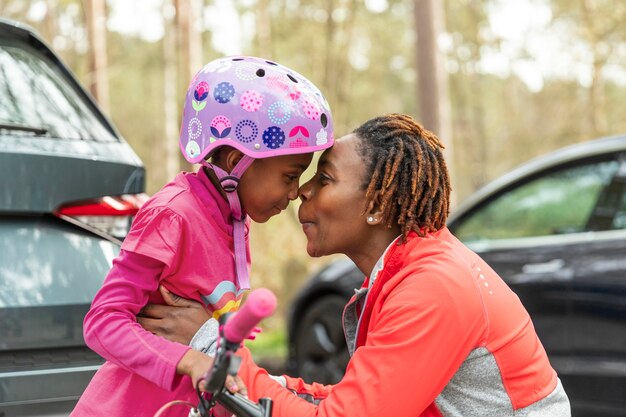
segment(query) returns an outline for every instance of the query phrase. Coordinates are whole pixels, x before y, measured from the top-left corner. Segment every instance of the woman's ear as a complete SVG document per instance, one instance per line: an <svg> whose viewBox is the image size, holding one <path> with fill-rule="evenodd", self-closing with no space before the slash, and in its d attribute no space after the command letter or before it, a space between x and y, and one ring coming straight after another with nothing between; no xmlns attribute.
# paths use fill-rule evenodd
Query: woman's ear
<svg viewBox="0 0 626 417"><path fill-rule="evenodd" d="M383 212L381 208L382 206L380 199L380 195L377 190L372 198L371 198L365 211L366 219L367 223L372 226L381 224L383 221Z"/></svg>

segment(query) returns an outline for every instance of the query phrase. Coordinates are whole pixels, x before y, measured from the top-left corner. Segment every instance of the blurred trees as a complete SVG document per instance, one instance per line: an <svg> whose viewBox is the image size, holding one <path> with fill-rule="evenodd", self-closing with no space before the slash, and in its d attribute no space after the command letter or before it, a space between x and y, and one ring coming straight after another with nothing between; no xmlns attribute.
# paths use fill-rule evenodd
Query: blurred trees
<svg viewBox="0 0 626 417"><path fill-rule="evenodd" d="M563 146L609 134L623 133L626 129L626 118L619 114L619 96L622 100L626 92L625 85L626 40L623 36L624 26L617 23L624 20L625 2L609 0L530 0L522 2L548 9L549 18L545 29L540 34L528 33L521 48L512 52L512 44L494 32L494 10L504 4L507 0L446 0L447 54L455 145L455 166L458 173L455 184L461 198L500 174L533 157ZM520 76L519 68L529 69L533 72L546 71L540 65L537 44L543 43L553 51L557 49L559 56L553 58L548 71L542 74L541 87L531 88ZM499 51L507 57L507 69L498 73L489 58ZM593 26L598 41L595 47L590 43L585 26ZM605 61L592 58L594 48L604 52ZM602 76L609 70L615 76L609 81ZM610 54L606 44L610 42L612 46Z"/></svg>
<svg viewBox="0 0 626 417"><path fill-rule="evenodd" d="M587 60L591 68L591 80L588 89L589 120L592 132L596 136L610 133L606 94L607 86L605 75L608 66L624 64L626 58L624 49L626 44L626 3L622 1L600 0L551 0L551 5L554 12L555 20L563 22L576 43L582 43L587 50L587 54L582 59Z"/></svg>
<svg viewBox="0 0 626 417"><path fill-rule="evenodd" d="M456 173L453 182L458 202L488 181L528 159L561 146L607 134L626 132L626 122L621 105L626 98L626 24L626 2L619 0L527 0L513 3L518 7L535 7L546 16L545 33L528 32L526 42L515 48L498 30L498 12L508 0L428 0L428 4L441 8L443 33L429 32L434 35L429 42L421 30L433 19L423 6L425 0L244 0L218 1L198 0L106 1L106 38L99 42L89 42L98 17L91 15L89 6L106 0L0 0L0 16L23 21L35 27L88 87L105 61L108 86L109 116L144 161L148 171L148 191L153 194L181 168L187 169L179 155L177 139L184 93L192 74L208 61L225 54L238 53L263 56L278 61L304 74L324 90L332 108L339 137L370 117L387 112L406 112L426 121L432 117L425 111L449 100L450 134L440 128L444 142L454 139L454 154L447 154L448 163ZM289 213L253 229L253 273L260 283L289 295L311 269L328 260L309 260L304 253L305 243L292 205ZM421 57L426 50L418 46L426 40L442 56L443 80L449 87L433 94L428 89L434 81L419 84L417 67L425 65L421 75L436 78L434 63ZM548 69L540 67L543 58L536 45L558 43L559 58ZM521 70L539 73L540 82L530 83ZM126 24L112 25L123 9L127 12ZM136 28L141 22L152 31L149 35ZM97 45L106 45L106 54L95 53ZM417 99L421 96L438 100L439 104ZM99 54L100 64L88 58ZM92 90L99 100L104 100L102 93Z"/></svg>

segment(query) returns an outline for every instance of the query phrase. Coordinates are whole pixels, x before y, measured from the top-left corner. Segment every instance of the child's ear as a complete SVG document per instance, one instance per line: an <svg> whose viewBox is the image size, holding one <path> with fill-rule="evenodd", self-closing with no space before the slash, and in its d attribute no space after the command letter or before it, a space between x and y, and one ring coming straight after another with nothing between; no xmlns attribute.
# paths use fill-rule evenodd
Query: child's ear
<svg viewBox="0 0 626 417"><path fill-rule="evenodd" d="M236 149L228 147L228 149L220 156L223 158L225 170L230 173L241 159L243 158L243 153Z"/></svg>
<svg viewBox="0 0 626 417"><path fill-rule="evenodd" d="M364 213L365 214L366 222L370 225L377 225L383 223L383 212L381 208L382 206L380 199L380 195L378 191L376 191L373 197L369 202Z"/></svg>

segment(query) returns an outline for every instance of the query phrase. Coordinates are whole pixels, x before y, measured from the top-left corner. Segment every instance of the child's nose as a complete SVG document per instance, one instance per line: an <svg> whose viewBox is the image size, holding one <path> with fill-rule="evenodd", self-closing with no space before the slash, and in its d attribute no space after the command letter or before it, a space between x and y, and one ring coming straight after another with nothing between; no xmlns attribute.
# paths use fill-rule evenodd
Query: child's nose
<svg viewBox="0 0 626 417"><path fill-rule="evenodd" d="M291 201L293 201L298 198L299 194L299 189L297 183L295 185L290 188L288 195L288 199Z"/></svg>

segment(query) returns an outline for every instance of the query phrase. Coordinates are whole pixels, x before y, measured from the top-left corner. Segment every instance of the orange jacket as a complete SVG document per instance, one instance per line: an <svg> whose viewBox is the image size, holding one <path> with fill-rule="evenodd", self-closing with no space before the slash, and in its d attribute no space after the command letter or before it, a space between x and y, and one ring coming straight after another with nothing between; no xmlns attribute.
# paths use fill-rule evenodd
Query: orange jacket
<svg viewBox="0 0 626 417"><path fill-rule="evenodd" d="M543 417L570 416L569 402L538 338L528 314L517 297L489 266L445 229L422 238L412 233L405 244L391 246L385 255L384 264L369 292L360 320L356 349L348 365L344 378L334 386L308 385L297 379L287 377L287 390L268 377L266 372L252 363L249 352L242 350L244 361L240 374L248 386L251 398L270 397L274 400L273 417L342 416L445 417L452 416L513 416L515 410L525 409ZM323 400L316 406L296 396L292 392L312 395Z"/></svg>

